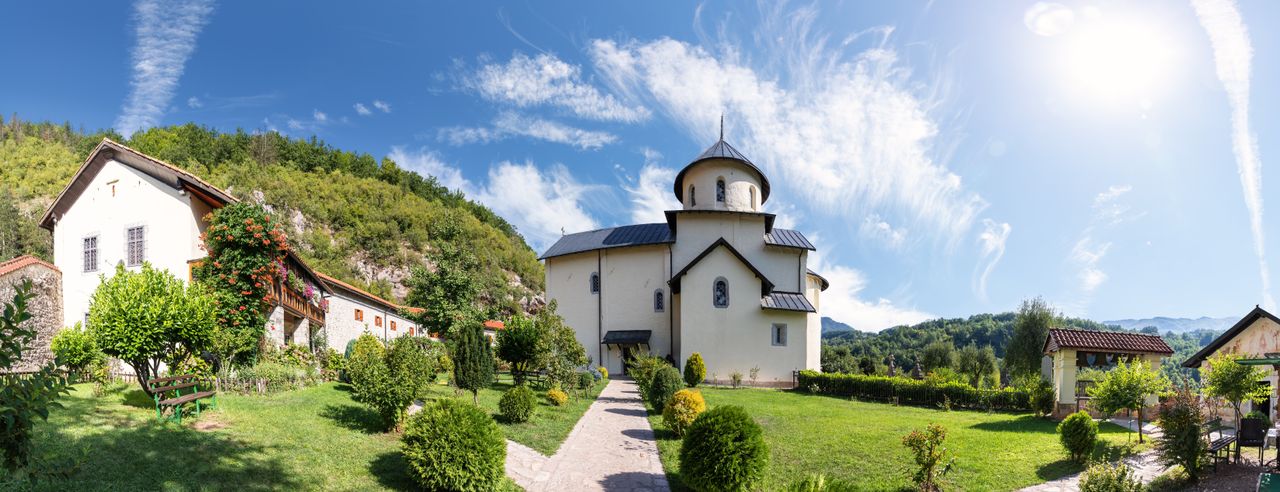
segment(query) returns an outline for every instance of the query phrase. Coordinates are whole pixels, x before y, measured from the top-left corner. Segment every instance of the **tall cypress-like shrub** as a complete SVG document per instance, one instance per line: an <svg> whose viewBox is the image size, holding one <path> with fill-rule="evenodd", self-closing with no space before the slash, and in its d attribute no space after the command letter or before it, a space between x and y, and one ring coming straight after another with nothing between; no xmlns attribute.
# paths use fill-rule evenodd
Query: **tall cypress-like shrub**
<svg viewBox="0 0 1280 492"><path fill-rule="evenodd" d="M457 331L453 357L455 382L458 387L473 392L473 402L478 403L478 390L491 384L493 377L494 361L491 347L487 338L484 334L482 325L478 322L473 321L464 323Z"/></svg>
<svg viewBox="0 0 1280 492"><path fill-rule="evenodd" d="M685 383L690 387L695 387L705 379L706 375L706 368L705 363L700 353L694 352L686 361L683 373Z"/></svg>

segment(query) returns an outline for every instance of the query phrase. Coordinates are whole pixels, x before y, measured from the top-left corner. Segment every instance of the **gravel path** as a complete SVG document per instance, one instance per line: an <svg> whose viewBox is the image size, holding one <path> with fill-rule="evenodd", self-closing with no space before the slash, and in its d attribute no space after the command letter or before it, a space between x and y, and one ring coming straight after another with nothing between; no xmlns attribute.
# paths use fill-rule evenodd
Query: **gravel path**
<svg viewBox="0 0 1280 492"><path fill-rule="evenodd" d="M612 379L579 421L554 456L547 457L528 447L508 440L506 473L518 484L529 492L550 491L669 491L669 486L661 465L653 431L649 424L646 411L634 382L629 380Z"/></svg>

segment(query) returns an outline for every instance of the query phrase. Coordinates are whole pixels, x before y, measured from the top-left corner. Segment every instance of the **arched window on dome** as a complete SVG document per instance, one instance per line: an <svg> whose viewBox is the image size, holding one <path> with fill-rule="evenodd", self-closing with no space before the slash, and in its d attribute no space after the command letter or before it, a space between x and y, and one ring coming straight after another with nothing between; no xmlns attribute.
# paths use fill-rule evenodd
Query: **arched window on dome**
<svg viewBox="0 0 1280 492"><path fill-rule="evenodd" d="M689 196L690 206L696 206L696 198L695 187L692 185L690 185L689 190Z"/></svg>
<svg viewBox="0 0 1280 492"><path fill-rule="evenodd" d="M750 206L753 211L757 209L756 196L756 189L754 185L749 187L750 195Z"/></svg>
<svg viewBox="0 0 1280 492"><path fill-rule="evenodd" d="M725 203L725 180L722 178L718 178L716 184L716 202L721 203Z"/></svg>
<svg viewBox="0 0 1280 492"><path fill-rule="evenodd" d="M717 308L727 308L729 304L729 292L727 286L727 280L722 277L718 277L713 284L713 306Z"/></svg>
<svg viewBox="0 0 1280 492"><path fill-rule="evenodd" d="M665 298L664 293L662 289L656 289L654 292L654 296L653 300L654 306L654 311L659 313L664 312L665 308Z"/></svg>

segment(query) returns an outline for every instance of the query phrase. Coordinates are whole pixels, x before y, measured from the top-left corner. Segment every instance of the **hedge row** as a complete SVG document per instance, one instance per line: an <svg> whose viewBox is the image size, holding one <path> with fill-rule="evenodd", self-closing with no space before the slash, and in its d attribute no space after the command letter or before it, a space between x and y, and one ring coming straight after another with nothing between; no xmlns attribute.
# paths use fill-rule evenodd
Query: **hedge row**
<svg viewBox="0 0 1280 492"><path fill-rule="evenodd" d="M809 370L799 372L798 382L801 389L812 389L816 386L818 393L880 401L895 401L903 405L937 407L949 398L951 407L964 409L1026 411L1030 409L1027 392L1010 388L1000 389L976 389L960 383L948 383L936 385L917 380L898 377L870 376L851 374L825 373Z"/></svg>

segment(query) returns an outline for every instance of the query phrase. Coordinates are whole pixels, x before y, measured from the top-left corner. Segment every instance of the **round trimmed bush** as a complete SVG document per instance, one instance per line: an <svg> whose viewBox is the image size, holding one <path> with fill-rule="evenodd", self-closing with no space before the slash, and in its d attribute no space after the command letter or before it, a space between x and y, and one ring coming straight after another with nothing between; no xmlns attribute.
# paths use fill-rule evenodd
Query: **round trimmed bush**
<svg viewBox="0 0 1280 492"><path fill-rule="evenodd" d="M705 412L696 418L684 436L679 454L680 462L679 468L680 475L685 484L697 491L746 490L759 482L763 477L768 461L768 449L762 435L762 428L740 406L721 406Z"/></svg>
<svg viewBox="0 0 1280 492"><path fill-rule="evenodd" d="M504 393L499 402L499 409L502 416L509 422L525 422L529 420L533 414L537 403L535 393L525 385L516 385Z"/></svg>
<svg viewBox="0 0 1280 492"><path fill-rule="evenodd" d="M685 383L690 387L695 387L705 379L706 375L706 368L705 363L700 353L695 352L687 359L684 367L683 378Z"/></svg>
<svg viewBox="0 0 1280 492"><path fill-rule="evenodd" d="M671 430L678 436L682 436L697 417L706 410L706 404L699 391L691 389L683 389L676 392L664 407L663 414L664 425Z"/></svg>
<svg viewBox="0 0 1280 492"><path fill-rule="evenodd" d="M577 383L579 388L584 390L592 387L595 383L596 379L592 375L592 373L586 372L578 372L577 375Z"/></svg>
<svg viewBox="0 0 1280 492"><path fill-rule="evenodd" d="M655 373L647 394L645 395L652 408L656 411L663 409L670 398L678 391L684 388L684 383L678 370L673 367L668 365L664 365Z"/></svg>
<svg viewBox="0 0 1280 492"><path fill-rule="evenodd" d="M1087 412L1079 411L1065 418L1057 427L1061 442L1074 461L1081 462L1090 455L1097 441L1098 425Z"/></svg>
<svg viewBox="0 0 1280 492"><path fill-rule="evenodd" d="M607 368L603 366L599 366L597 369L598 373L600 374L603 379L607 380L609 377L609 372Z"/></svg>
<svg viewBox="0 0 1280 492"><path fill-rule="evenodd" d="M505 472L506 443L500 426L481 409L469 403L445 397L426 407L409 420L402 438L402 451L412 477L425 490L496 490L504 480Z"/></svg>
<svg viewBox="0 0 1280 492"><path fill-rule="evenodd" d="M568 395L562 390L558 388L552 388L547 393L547 397L550 403L556 406L563 406L568 400Z"/></svg>

